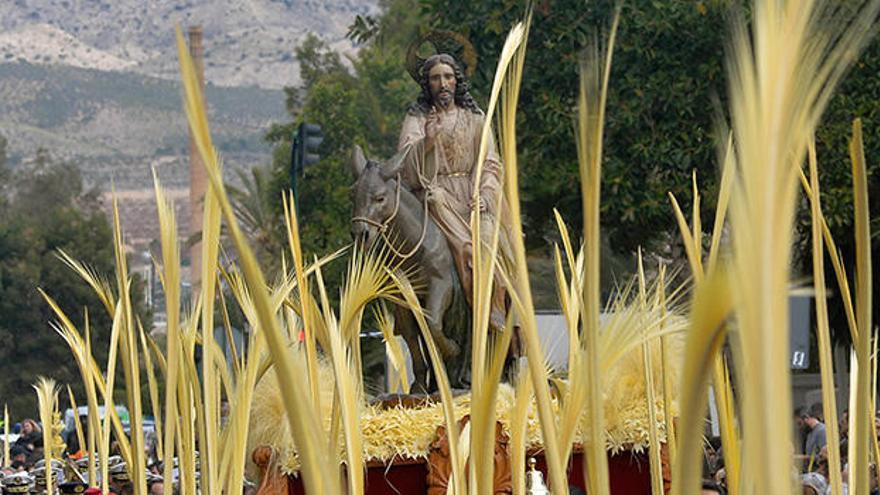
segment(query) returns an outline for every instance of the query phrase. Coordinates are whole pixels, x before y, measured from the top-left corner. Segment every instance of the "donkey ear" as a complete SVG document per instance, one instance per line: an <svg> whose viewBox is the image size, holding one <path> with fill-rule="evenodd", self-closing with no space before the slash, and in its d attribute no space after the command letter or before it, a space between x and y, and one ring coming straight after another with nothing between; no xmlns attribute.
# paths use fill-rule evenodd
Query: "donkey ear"
<svg viewBox="0 0 880 495"><path fill-rule="evenodd" d="M360 176L366 166L367 162L364 154L362 149L359 145L355 144L352 150L351 161L352 172L356 178Z"/></svg>
<svg viewBox="0 0 880 495"><path fill-rule="evenodd" d="M401 171L408 153L411 147L407 147L402 150L386 161L382 168L382 175L386 180L394 177Z"/></svg>

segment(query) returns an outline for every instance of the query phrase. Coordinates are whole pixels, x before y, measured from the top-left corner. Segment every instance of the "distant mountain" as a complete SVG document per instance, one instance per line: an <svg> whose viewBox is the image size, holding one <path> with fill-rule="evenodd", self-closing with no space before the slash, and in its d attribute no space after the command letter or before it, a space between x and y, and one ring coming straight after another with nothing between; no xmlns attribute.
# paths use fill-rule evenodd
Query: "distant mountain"
<svg viewBox="0 0 880 495"><path fill-rule="evenodd" d="M169 158L185 158L188 148L188 132L182 107L179 83L128 73L110 72L59 66L42 66L25 63L0 64L0 133L8 139L13 163L33 156L38 148L46 148L52 156L78 162L90 184L107 187L112 178L118 189L138 189L151 187L150 165L166 163ZM262 138L270 124L286 119L283 91L254 88L229 88L207 85L206 96L215 144L232 166L268 157L271 148ZM171 186L186 187L189 173L184 169L166 178Z"/></svg>
<svg viewBox="0 0 880 495"><path fill-rule="evenodd" d="M152 169L156 169L164 186L178 191L173 195L181 200L181 229L184 233L187 224L186 191L189 186L188 131L181 101L181 89L176 82L130 73L101 71L60 66L44 66L25 63L0 64L0 132L9 142L9 157L13 167L25 167L42 147L54 158L74 162L80 167L87 185L108 192L113 187L122 194L123 224L134 240L148 242L157 231L152 195ZM207 85L206 95L213 138L223 158L227 179L234 180L236 170L269 162L272 148L263 138L271 123L287 120L282 90L222 87Z"/></svg>
<svg viewBox="0 0 880 495"><path fill-rule="evenodd" d="M155 206L152 193L152 169L156 169L170 196L177 200L181 238L187 237L189 172L187 128L181 102L174 28L201 25L204 33L206 95L213 137L223 159L226 178L234 181L235 171L271 161L271 146L262 139L270 124L287 120L282 87L297 85L299 77L293 49L311 32L337 51L345 53L355 49L344 36L356 15L377 14L379 0L7 0L0 2L0 135L7 137L12 166L26 166L40 148L47 150L50 156L79 164L87 184L108 192L113 187L119 194L123 224L131 242L142 247L156 237Z"/></svg>
<svg viewBox="0 0 880 495"><path fill-rule="evenodd" d="M294 49L307 33L315 33L338 51L345 52L354 49L344 35L356 16L377 13L377 0L243 0L235 1L189 0L8 0L0 3L0 63L22 61L38 64L61 64L84 68L131 71L160 78L175 78L177 73L174 26L203 25L206 62L206 79L220 86L257 86L277 89L298 82L298 70L292 55Z"/></svg>

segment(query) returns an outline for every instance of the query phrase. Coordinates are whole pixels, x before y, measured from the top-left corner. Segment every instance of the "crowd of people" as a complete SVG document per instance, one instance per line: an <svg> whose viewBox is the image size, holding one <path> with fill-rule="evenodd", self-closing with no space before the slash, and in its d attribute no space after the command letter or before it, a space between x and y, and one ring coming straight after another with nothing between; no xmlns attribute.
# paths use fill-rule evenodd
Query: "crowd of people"
<svg viewBox="0 0 880 495"><path fill-rule="evenodd" d="M794 458L799 482L804 495L830 495L827 435L822 403L816 403L808 407L799 408L794 411L793 422L795 433ZM704 472L703 495L726 495L727 481L721 442L716 436L709 441L704 452ZM840 418L839 425L840 442L839 449L841 457L843 484L843 495L847 494L848 466L847 462L849 431L848 412L844 411ZM871 484L870 495L880 495L875 465L871 465ZM880 432L880 416L875 421L875 430Z"/></svg>
<svg viewBox="0 0 880 495"><path fill-rule="evenodd" d="M798 453L795 458L800 464L802 473L800 478L804 495L823 495L830 494L829 477L828 449L826 429L822 403L816 403L808 408L797 409L794 413L794 423L796 428ZM841 458L843 489L844 495L848 493L847 485L848 477L848 454L849 424L848 411L844 411L839 420L839 431L840 439L839 450ZM871 464L870 495L880 495L876 470L876 465ZM877 428L879 419L875 417L875 431L880 431Z"/></svg>
<svg viewBox="0 0 880 495"><path fill-rule="evenodd" d="M39 422L32 419L26 419L13 427L18 436L9 446L9 459L0 470L0 486L2 494L23 493L44 495L67 494L101 494L100 463L96 458L97 480L88 480L88 455L80 446L75 432L69 432L65 440L65 451L60 459L53 459L48 467L45 461L43 429ZM164 463L157 460L154 435L147 434L147 443L150 461L145 476L149 495L162 495L166 493L177 493L178 481L177 459L174 459L173 480L166 484L163 478ZM107 459L109 477L107 482L112 495L134 495L134 487L130 470L116 448L110 447L115 452ZM47 469L52 473L52 489L47 489ZM195 473L198 480L198 465ZM195 459L198 463L198 451ZM244 494L251 490L244 489ZM165 492L167 484L169 491Z"/></svg>

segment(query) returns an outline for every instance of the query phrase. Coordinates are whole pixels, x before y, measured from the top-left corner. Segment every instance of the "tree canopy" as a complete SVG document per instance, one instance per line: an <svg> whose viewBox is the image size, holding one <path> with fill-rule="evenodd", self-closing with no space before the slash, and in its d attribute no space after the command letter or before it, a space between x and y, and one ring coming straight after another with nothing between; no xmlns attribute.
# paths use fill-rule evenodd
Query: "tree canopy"
<svg viewBox="0 0 880 495"><path fill-rule="evenodd" d="M111 321L91 289L55 256L60 249L94 268L98 273L112 276L114 259L112 231L106 215L100 208L97 192L84 190L79 170L73 165L54 161L41 151L33 161L11 170L4 161L0 161L0 175L7 178L0 193L0 320L0 396L9 405L11 414L18 418L36 413L36 398L31 387L39 374L51 377L63 384L71 384L80 397L84 397L79 371L66 344L48 324L56 318L37 290L42 289L55 299L79 328L83 328L84 313L87 308L91 325L95 356L100 362L106 359ZM0 145L0 158L5 156Z"/></svg>
<svg viewBox="0 0 880 495"><path fill-rule="evenodd" d="M719 142L723 142L727 87L724 60L730 15L746 15L724 0L675 0L663 2L624 2L612 67L607 110L602 192L602 233L610 252L629 256L638 248L665 254L679 239L668 195L671 191L683 206L691 204L691 176L696 173L702 197L703 226L711 229L717 191ZM384 157L392 153L401 119L418 90L403 68L405 50L418 35L432 29L449 29L466 35L476 48L479 63L470 86L479 103L484 106L507 30L525 14L521 2L500 1L463 3L450 0L385 0L379 17L357 19L351 26L351 38L364 44L349 66L315 39L308 39L295 53L303 69L303 85L288 89L288 106L294 123L276 126L268 137L278 144L275 167L279 189L289 182L289 140L296 122L308 121L322 124L327 138L322 146L324 160L312 170L307 170L301 193L302 223L306 246L322 253L348 242L348 151L354 142L363 145L371 156ZM610 0L536 2L517 117L524 219L528 246L541 250L557 237L552 209L558 209L577 235L581 219L574 130L579 61L587 42L602 35L618 2ZM830 103L817 136L825 214L846 259L852 260L852 187L847 144L853 117L863 118L872 210L879 208L878 161L880 154L880 81L875 77L880 64L880 40L869 46ZM809 274L809 214L804 201L798 229L796 271Z"/></svg>

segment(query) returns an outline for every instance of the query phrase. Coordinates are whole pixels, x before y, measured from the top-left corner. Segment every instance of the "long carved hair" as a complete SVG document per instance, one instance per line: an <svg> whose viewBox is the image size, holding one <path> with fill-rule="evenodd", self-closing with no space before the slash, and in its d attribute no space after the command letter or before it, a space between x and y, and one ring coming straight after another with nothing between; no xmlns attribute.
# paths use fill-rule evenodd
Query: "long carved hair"
<svg viewBox="0 0 880 495"><path fill-rule="evenodd" d="M439 64L444 64L453 68L456 84L454 99L456 106L464 108L476 114L484 113L469 93L469 83L461 67L451 55L443 53L433 55L426 60L420 73L420 79L421 93L414 104L409 109L409 114L414 115L425 114L429 113L433 104L433 99L430 88L429 75L431 69Z"/></svg>

